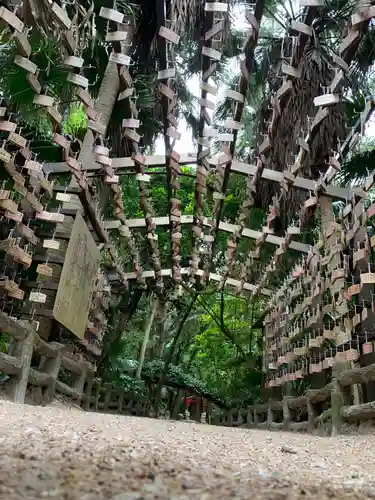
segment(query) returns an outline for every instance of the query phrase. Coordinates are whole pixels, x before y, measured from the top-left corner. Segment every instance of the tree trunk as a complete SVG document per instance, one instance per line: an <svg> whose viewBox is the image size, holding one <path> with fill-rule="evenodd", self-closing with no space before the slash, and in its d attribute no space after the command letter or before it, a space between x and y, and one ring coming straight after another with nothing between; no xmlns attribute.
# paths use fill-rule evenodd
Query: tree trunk
<svg viewBox="0 0 375 500"><path fill-rule="evenodd" d="M139 379L141 378L141 373L144 363L146 350L149 339L152 326L157 309L158 305L158 300L156 297L153 301L152 306L151 313L149 317L145 326L144 336L142 344L141 349L138 366L136 374L136 378Z"/></svg>
<svg viewBox="0 0 375 500"><path fill-rule="evenodd" d="M114 317L115 313L120 311L121 315L119 320L121 323L121 328L114 328L107 331L104 336L102 346L102 353L98 367L99 373L102 373L102 367L104 366L106 358L110 353L112 346L119 341L126 327L136 311L143 294L143 290L136 289L128 295L124 295L124 300L109 309L108 322L113 326Z"/></svg>
<svg viewBox="0 0 375 500"><path fill-rule="evenodd" d="M113 62L108 62L107 66L100 88L97 100L95 105L95 109L100 115L99 121L108 128L114 106L115 105L120 88L120 81L117 64ZM79 157L79 159L82 163L82 169L85 170L89 167L93 160L92 153L94 138L93 132L88 129L85 135Z"/></svg>
<svg viewBox="0 0 375 500"><path fill-rule="evenodd" d="M161 390L166 380L169 367L172 362L178 341L182 333L184 325L188 318L195 305L198 295L199 294L195 293L192 299L180 321L179 326L173 340L166 358L164 362L164 368L156 388L155 393L154 410L158 412L161 396Z"/></svg>
<svg viewBox="0 0 375 500"><path fill-rule="evenodd" d="M113 108L116 102L120 87L120 77L119 79L117 64L113 62L108 62L100 88L97 100L96 99L95 110L99 113L100 117L99 120L105 127L107 129L110 121ZM78 161L82 162L82 170L84 171L94 162L93 153L94 134L91 130L87 129L80 152L78 157ZM73 195L70 203L64 203L64 208L81 208L81 204L77 195ZM73 175L70 184L70 185L75 187L78 185L76 180Z"/></svg>

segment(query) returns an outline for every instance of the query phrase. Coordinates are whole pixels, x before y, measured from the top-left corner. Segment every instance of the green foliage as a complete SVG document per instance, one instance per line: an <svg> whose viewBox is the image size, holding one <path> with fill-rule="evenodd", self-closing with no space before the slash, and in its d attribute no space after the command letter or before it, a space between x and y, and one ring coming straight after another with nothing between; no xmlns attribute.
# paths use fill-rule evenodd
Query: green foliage
<svg viewBox="0 0 375 500"><path fill-rule="evenodd" d="M2 93L6 95L13 111L19 112L23 122L35 128L39 138L50 138L52 133L51 122L47 116L44 108L35 106L33 100L35 93L26 79L27 72L14 64L13 60L17 52L14 44L6 40L5 44L1 46L0 57L0 85ZM69 85L66 80L68 75L68 69L61 64L61 46L58 41L40 36L36 31L29 39L32 49L31 61L40 69L38 77L41 84L48 92L48 94L54 97L59 101L66 101L70 93Z"/></svg>
<svg viewBox="0 0 375 500"><path fill-rule="evenodd" d="M175 291L174 284L167 283L165 315L157 315L152 328L140 381L135 378L148 310L148 298L142 299L133 318L127 323L122 297L113 306L106 336L116 339L110 345L101 367L101 376L130 392L138 393L155 402L155 386L162 380L166 387L202 394L228 404L249 402L259 397L261 382L262 333L253 326L262 316L265 304L262 298L250 299L218 292L212 285L201 291L183 325L182 320L192 300L193 291L186 286L179 297L171 299ZM259 142L259 123L263 122L269 98L279 87L278 65L280 61L282 40L286 32L288 19L294 17L293 4L288 0L268 0L266 4L265 13L249 79L247 96L236 143L236 157L244 161L253 161L254 149ZM14 42L5 31L1 33L0 62L0 91L8 100L10 109L18 115L24 136L31 141L31 149L38 154L41 161L62 161L61 149L51 144L53 128L44 108L32 104L34 93L26 79L26 72L13 63L16 52ZM152 41L152 3L142 2L140 6L121 0L116 7L138 21L142 15L146 20L146 28L135 36L150 34L150 50L145 54L138 50L143 41L138 39L132 54L134 64L130 69L133 78L143 146L148 153L153 151L155 138L162 130L160 105L156 91L158 62ZM41 37L34 28L31 35L32 60L40 69L38 77L45 91L57 99L63 118L63 132L82 140L87 127L86 115L66 80L69 70L64 65L61 41L53 36ZM197 16L194 23L186 27L176 51L178 110L196 139L198 134L199 106L189 87L188 80L200 74L201 50L198 40L201 23L202 4L190 1L181 6L181 12ZM374 61L374 26L371 22L363 37L346 78L346 88L353 87L353 91L344 91L343 101L349 126L353 126L364 108L367 96L374 90L374 80L369 69ZM313 20L314 34L312 47L308 44L304 57L314 58L317 67L321 67L337 47L337 41L353 11L354 1L327 1L324 9L317 9ZM108 23L98 16L101 6L112 8L112 2L102 0L94 5L93 30L83 48L84 67L82 73L89 79L92 96L96 98L108 61L107 47L104 41ZM225 34L223 42L223 59L218 63L215 78L220 91L224 88L235 88L239 80L238 64L234 75L231 70L241 51L242 34L234 30ZM343 162L340 182L344 184L362 181L375 161L374 142L362 142L360 147ZM237 224L246 189L244 176L231 173L226 188L226 196L221 217L223 221ZM121 187L126 218L143 218L144 214L140 206L139 188L133 171L121 176ZM169 213L165 168L152 168L150 188L154 216L163 216ZM195 165L181 168L181 186L177 193L183 215L193 215L195 211ZM119 134L125 103L121 101L115 105L109 129L110 145L117 144L119 156L131 155ZM212 269L221 274L225 270L228 233L217 231ZM276 288L301 255L289 250L282 257L277 273L271 277L267 286ZM171 241L168 227L158 227L156 231L163 269L171 267ZM257 283L276 248L267 242L246 281ZM231 275L237 277L255 242L249 238L242 238L237 247L236 260ZM134 239L140 251L143 269L151 269L149 246L144 230L133 230ZM202 206L204 216L211 219L214 205L213 194L216 190L216 175L212 171L207 177L207 192ZM183 268L188 266L193 242L190 224L182 227L181 252ZM218 103L213 119L218 128L235 110L230 99ZM101 182L94 180L93 185L102 202L104 218L113 218L113 206ZM258 231L264 225L266 214L262 208L253 207L244 226ZM125 270L133 270L130 253L114 232L110 241L119 251ZM319 214L301 236L302 241L311 244L319 222ZM105 248L101 254L103 267L111 263ZM63 185L69 182L68 176L59 176L58 183ZM197 31L198 36L187 38L186 31ZM88 10L90 3L85 0L81 4ZM149 7L151 19L146 18ZM0 348L5 349L2 337Z"/></svg>
<svg viewBox="0 0 375 500"><path fill-rule="evenodd" d="M83 137L84 133L87 128L87 116L81 103L72 103L69 108L66 118L63 123L63 130L65 134L68 134L74 137Z"/></svg>
<svg viewBox="0 0 375 500"><path fill-rule="evenodd" d="M122 373L119 378L114 380L114 385L124 390L129 393L137 395L145 396L145 386L142 380L139 380L126 374Z"/></svg>
<svg viewBox="0 0 375 500"><path fill-rule="evenodd" d="M262 302L248 303L244 298L208 292L204 295L199 296L182 327L181 335L177 339L176 334L179 329L184 309L190 302L184 295L180 301L169 303L163 313L159 311L153 323L144 364L141 373L141 381L134 380L134 374L138 366L138 359L147 317L148 301L144 299L129 325L125 329L121 314L116 312L109 328L120 331L120 337L111 347L102 367L102 377L129 391L147 396L152 404L155 396L154 388L163 379L163 385L171 390L181 389L185 392L202 395L221 405L228 405L232 402L248 402L256 399L259 395L262 374L260 370L262 345L261 332L251 326L260 318Z"/></svg>
<svg viewBox="0 0 375 500"><path fill-rule="evenodd" d="M373 137L362 140L357 150L349 155L342 164L339 176L339 181L341 185L354 184L358 185L362 184L368 175L371 170L372 172L375 159L375 139Z"/></svg>
<svg viewBox="0 0 375 500"><path fill-rule="evenodd" d="M257 397L260 387L261 374L259 368L259 361L261 356L262 342L260 330L251 328L260 315L260 310L261 303L250 303L241 298L225 295L223 297L224 301L218 300L221 296L217 295L214 302L212 296L208 298L210 313L201 315L200 320L201 333L195 336L189 347L189 351L185 355L185 363L188 363L189 355L194 354L190 369L209 387L225 401L238 400L247 401Z"/></svg>

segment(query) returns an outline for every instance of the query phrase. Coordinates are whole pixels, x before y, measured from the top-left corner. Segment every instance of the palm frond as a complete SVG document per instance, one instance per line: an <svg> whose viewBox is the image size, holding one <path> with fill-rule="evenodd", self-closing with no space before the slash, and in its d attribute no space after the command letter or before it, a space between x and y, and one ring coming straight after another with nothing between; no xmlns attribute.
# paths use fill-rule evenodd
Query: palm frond
<svg viewBox="0 0 375 500"><path fill-rule="evenodd" d="M365 180L369 172L373 170L373 166L375 162L375 141L371 141L367 144L368 149L358 151L357 153L352 154L348 160L344 161L337 179L340 184L344 186L348 184L361 185Z"/></svg>

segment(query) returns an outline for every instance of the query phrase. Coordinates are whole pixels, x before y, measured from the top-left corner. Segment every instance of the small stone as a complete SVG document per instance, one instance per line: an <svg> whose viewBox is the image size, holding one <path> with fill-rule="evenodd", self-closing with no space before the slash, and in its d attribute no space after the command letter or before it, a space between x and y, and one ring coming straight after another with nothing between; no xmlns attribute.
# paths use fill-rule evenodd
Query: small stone
<svg viewBox="0 0 375 500"><path fill-rule="evenodd" d="M281 451L282 453L297 454L297 450L296 452L295 450L291 448L286 446L282 446L281 449Z"/></svg>

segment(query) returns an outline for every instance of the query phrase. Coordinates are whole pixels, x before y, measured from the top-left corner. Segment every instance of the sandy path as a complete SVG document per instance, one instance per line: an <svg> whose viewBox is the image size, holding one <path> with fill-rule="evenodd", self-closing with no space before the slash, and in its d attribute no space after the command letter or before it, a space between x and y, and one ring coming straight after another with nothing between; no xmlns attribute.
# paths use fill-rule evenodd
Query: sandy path
<svg viewBox="0 0 375 500"><path fill-rule="evenodd" d="M55 407L46 408L16 405L1 400L0 405L0 497L8 500L45 498L94 500L101 499L131 500L168 499L172 500L285 499L335 498L340 499L375 498L374 454L375 436L323 438L292 434L220 427L82 412L78 410ZM329 486L320 486L324 480Z"/></svg>

